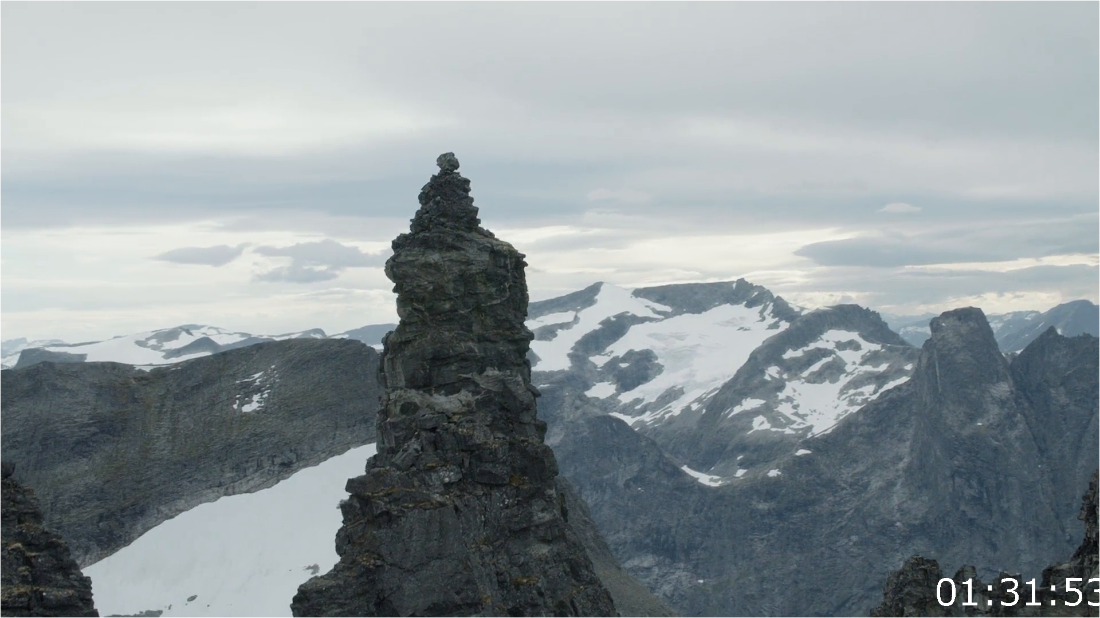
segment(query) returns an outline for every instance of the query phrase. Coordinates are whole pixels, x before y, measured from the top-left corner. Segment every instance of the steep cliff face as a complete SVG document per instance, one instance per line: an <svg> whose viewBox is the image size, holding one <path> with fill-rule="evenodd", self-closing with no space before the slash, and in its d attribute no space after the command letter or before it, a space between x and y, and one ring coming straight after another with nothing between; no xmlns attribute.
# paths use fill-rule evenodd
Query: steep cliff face
<svg viewBox="0 0 1100 618"><path fill-rule="evenodd" d="M294 615L609 615L616 612L611 597L598 578L581 542L569 525L565 497L554 488L558 465L544 441L545 424L536 418L536 389L530 384L530 365L526 358L532 333L524 327L528 300L522 254L480 227L467 180L457 173L458 161L449 153L439 157L440 172L423 188L410 233L397 237L385 272L395 284L400 325L385 338L382 367L385 395L378 416L378 453L368 461L365 475L348 480L349 499L341 505L345 523L335 539L341 560L331 572L303 584L291 605Z"/></svg>
<svg viewBox="0 0 1100 618"><path fill-rule="evenodd" d="M652 440L615 418L604 416L549 417L562 472L580 492L622 566L685 615L856 615L882 600L881 581L910 555L919 554L954 564L970 561L988 582L1004 564L1035 573L1076 546L1080 533L1067 527L1079 511L1079 490L1053 478L1097 462L1098 444L1086 434L1096 423L1097 358L1095 337L1065 338L1053 332L1010 364L998 350L991 330L979 309L960 309L943 314L932 322L932 336L919 353L911 378L840 421L831 432L803 440L800 451L775 460L766 474L711 488L694 480ZM1057 403L1065 417L1040 431L1035 422ZM798 579L800 595L789 595L789 582ZM1085 439L1070 441L1070 431L1086 432Z"/></svg>
<svg viewBox="0 0 1100 618"><path fill-rule="evenodd" d="M1098 507L1097 494L1098 472L1094 471L1083 499L1079 517L1085 524L1084 540L1068 561L1045 568L1033 597L1031 588L1025 584L1030 576L1002 573L985 583L977 576L976 569L969 565L961 567L952 578L955 588L954 602L945 606L939 600L948 601L952 596L946 583L937 598L938 584L944 576L938 562L918 555L908 559L901 569L889 573L883 593L883 602L871 610L871 616L1096 616L1095 604L1100 602L1100 592L1091 580L1098 576L1098 542L1097 523ZM1071 585L1084 593L1080 596L1067 590L1067 578L1077 578ZM1002 581L1011 577L1015 582Z"/></svg>
<svg viewBox="0 0 1100 618"><path fill-rule="evenodd" d="M93 605L91 580L83 575L62 539L43 527L41 514L33 492L16 481L12 475L13 465L5 461L2 467L2 507L2 584L0 588L0 613L6 616L99 616Z"/></svg>
<svg viewBox="0 0 1100 618"><path fill-rule="evenodd" d="M2 438L4 457L18 463L15 477L36 489L47 525L67 539L78 563L85 567L125 546L157 524L198 505L223 496L266 488L300 470L373 440L375 432L374 414L381 392L377 382L378 354L358 341L297 339L255 345L148 371L116 363L43 364L2 372Z"/></svg>

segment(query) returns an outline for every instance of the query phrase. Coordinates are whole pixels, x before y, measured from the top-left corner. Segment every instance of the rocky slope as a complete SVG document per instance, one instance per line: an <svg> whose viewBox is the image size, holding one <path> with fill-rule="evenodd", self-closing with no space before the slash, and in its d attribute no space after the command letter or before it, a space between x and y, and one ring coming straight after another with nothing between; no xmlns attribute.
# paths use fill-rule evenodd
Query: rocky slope
<svg viewBox="0 0 1100 618"><path fill-rule="evenodd" d="M5 461L0 474L2 485L2 516L2 576L0 584L0 613L6 616L99 616L94 606L90 579L82 574L63 540L55 534L43 527L41 514L33 492L13 478L13 465Z"/></svg>
<svg viewBox="0 0 1100 618"><path fill-rule="evenodd" d="M1087 491L1083 497L1079 519L1085 523L1084 539L1068 561L1050 566L1044 569L1033 598L1031 588L1026 583L1030 578L1017 573L1000 573L987 584L981 581L973 566L966 565L960 568L952 578L957 593L953 596L946 583L937 598L937 590L944 575L937 561L914 555L897 571L891 572L886 581L882 603L871 610L871 616L1096 616L1100 593L1094 580L1098 575L1098 508L1097 493L1098 473L1094 472ZM1068 578L1077 578L1071 585L1085 594L1081 595L1067 591ZM954 603L942 605L939 600L948 601L953 597ZM1008 577L1015 581L1003 581Z"/></svg>
<svg viewBox="0 0 1100 618"><path fill-rule="evenodd" d="M575 485L623 566L685 615L856 615L879 601L885 575L913 553L941 556L944 561L972 560L987 579L1005 564L1033 572L1073 549L1075 533L1068 527L1077 512L1077 495L1089 472L1075 479L1072 491L1057 477L1067 469L1094 468L1098 457L1097 422L1097 339L1089 336L1066 338L1051 330L1010 364L998 349L991 329L978 309L949 311L932 321L932 335L917 357L911 378L839 421L831 431L802 440L798 451L773 460L767 472L715 487L703 485L653 439L598 411L585 415L583 402L564 402L573 415L547 416L563 472ZM1042 429L1034 424L1057 401L1067 418ZM790 581L799 581L799 595L789 595ZM1078 446L1063 450L1060 441Z"/></svg>
<svg viewBox="0 0 1100 618"><path fill-rule="evenodd" d="M47 526L68 539L75 559L84 567L114 552L156 525L195 506L224 496L268 487L296 471L373 440L375 434L374 413L381 392L377 382L378 353L357 341L297 339L255 345L148 371L116 363L43 364L1 372L3 396L0 408L4 458L16 462L16 478L37 489Z"/></svg>
<svg viewBox="0 0 1100 618"><path fill-rule="evenodd" d="M348 480L349 499L341 504L345 524L336 535L340 561L331 572L303 584L291 605L295 615L611 615L616 609L575 532L567 525L568 511L554 481L558 471L553 453L543 442L546 424L538 420L527 355L531 334L524 326L528 300L522 254L480 227L467 180L457 173L458 162L449 152L438 159L440 170L422 190L410 233L395 238L385 273L395 284L400 325L383 340L382 373L386 390L378 418L378 453L368 461L365 475Z"/></svg>

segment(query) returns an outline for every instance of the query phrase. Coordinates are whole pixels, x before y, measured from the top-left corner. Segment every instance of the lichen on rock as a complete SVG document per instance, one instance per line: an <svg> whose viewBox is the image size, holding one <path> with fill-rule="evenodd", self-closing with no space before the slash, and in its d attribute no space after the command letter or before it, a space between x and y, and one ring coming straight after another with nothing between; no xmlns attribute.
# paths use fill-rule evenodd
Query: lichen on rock
<svg viewBox="0 0 1100 618"><path fill-rule="evenodd" d="M378 453L368 461L365 475L348 480L349 499L341 504L344 522L335 539L340 560L333 570L302 585L291 606L295 615L614 615L615 607L582 544L568 524L564 500L554 486L558 470L552 451L544 442L546 426L536 415L537 390L532 386L527 355L532 334L524 325L528 302L523 255L481 227L467 181L458 172L458 160L448 152L437 159L440 170L420 192L418 209L408 233L397 237L384 271L395 284L400 325L385 337L380 372L385 391L378 417Z"/></svg>

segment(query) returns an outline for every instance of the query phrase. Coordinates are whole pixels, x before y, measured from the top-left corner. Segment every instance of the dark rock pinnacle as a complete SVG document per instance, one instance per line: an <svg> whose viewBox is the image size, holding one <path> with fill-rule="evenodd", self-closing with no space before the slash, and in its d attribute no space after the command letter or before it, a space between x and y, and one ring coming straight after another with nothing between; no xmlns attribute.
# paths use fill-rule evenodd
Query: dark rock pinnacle
<svg viewBox="0 0 1100 618"><path fill-rule="evenodd" d="M93 605L91 579L85 576L71 556L67 545L54 533L43 528L41 511L33 492L13 478L14 466L4 461L0 468L2 479L2 574L0 586L0 614L7 616L99 616Z"/></svg>
<svg viewBox="0 0 1100 618"><path fill-rule="evenodd" d="M526 356L532 335L524 325L528 301L522 254L480 227L468 180L457 173L458 161L450 152L437 159L440 170L422 190L410 233L396 237L385 271L395 285L400 325L385 337L380 372L385 391L378 417L378 452L368 461L365 475L348 480L349 499L341 503L344 522L335 539L340 560L331 572L302 584L291 605L295 615L612 615L616 610L580 541L568 523L563 496L554 488L558 469L552 451L543 443L546 425L536 417L537 390L530 383L531 368Z"/></svg>

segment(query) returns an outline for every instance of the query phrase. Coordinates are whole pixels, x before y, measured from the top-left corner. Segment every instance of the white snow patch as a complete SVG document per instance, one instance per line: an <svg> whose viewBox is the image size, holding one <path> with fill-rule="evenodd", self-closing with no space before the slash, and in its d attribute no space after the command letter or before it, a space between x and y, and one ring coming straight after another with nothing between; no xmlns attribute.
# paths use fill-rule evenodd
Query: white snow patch
<svg viewBox="0 0 1100 618"><path fill-rule="evenodd" d="M237 381L237 383L247 382L251 382L255 383L264 375L265 371L261 371L246 378Z"/></svg>
<svg viewBox="0 0 1100 618"><path fill-rule="evenodd" d="M726 415L730 417L742 412L756 409L767 403L763 400L748 398L729 410Z"/></svg>
<svg viewBox="0 0 1100 618"><path fill-rule="evenodd" d="M270 391L269 390L261 393L255 394L252 395L251 401L240 408L241 412L250 413L259 409L263 406Z"/></svg>
<svg viewBox="0 0 1100 618"><path fill-rule="evenodd" d="M304 469L272 487L255 493L230 496L196 507L157 526L120 551L84 569L84 574L92 578L95 604L101 615L132 614L146 610L164 610L164 616L290 616L290 601L300 585L313 576L310 566L317 565L320 575L330 570L338 560L333 540L343 520L337 503L348 496L344 488L348 478L361 475L365 460L376 452L374 443L351 450L311 468Z"/></svg>
<svg viewBox="0 0 1100 618"><path fill-rule="evenodd" d="M576 315L574 311L563 312L548 314L540 317L527 320L526 324L528 328L533 329L542 326L572 322Z"/></svg>
<svg viewBox="0 0 1100 618"><path fill-rule="evenodd" d="M607 415L619 419L632 426L636 422L641 418L639 417L632 417L616 412L612 412Z"/></svg>
<svg viewBox="0 0 1100 618"><path fill-rule="evenodd" d="M713 487L723 485L721 477L700 472L692 469L686 465L681 466L681 468L684 472L695 478L699 483Z"/></svg>
<svg viewBox="0 0 1100 618"><path fill-rule="evenodd" d="M610 382L599 382L585 392L586 396L594 398L605 398L615 394L616 386Z"/></svg>
<svg viewBox="0 0 1100 618"><path fill-rule="evenodd" d="M742 477L749 470L745 469L740 469L740 468L735 472L735 477L738 478Z"/></svg>
<svg viewBox="0 0 1100 618"><path fill-rule="evenodd" d="M812 453L812 451L810 450L804 449L800 449L795 452L795 456L801 456Z"/></svg>
<svg viewBox="0 0 1100 618"><path fill-rule="evenodd" d="M771 425L765 417L761 416L758 416L753 419L752 424L753 429L747 433L758 431L773 429Z"/></svg>
<svg viewBox="0 0 1100 618"><path fill-rule="evenodd" d="M776 477L782 474L778 469L772 469L767 472L767 476L770 477Z"/></svg>
<svg viewBox="0 0 1100 618"><path fill-rule="evenodd" d="M878 390L881 393L891 389L909 380L909 376L905 376L889 382L882 386L882 388Z"/></svg>

